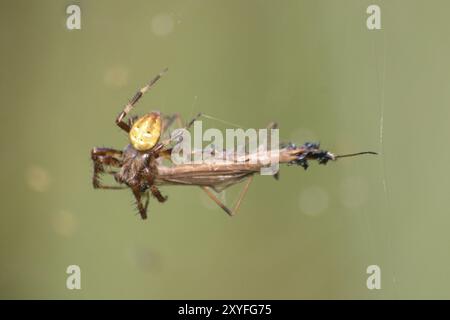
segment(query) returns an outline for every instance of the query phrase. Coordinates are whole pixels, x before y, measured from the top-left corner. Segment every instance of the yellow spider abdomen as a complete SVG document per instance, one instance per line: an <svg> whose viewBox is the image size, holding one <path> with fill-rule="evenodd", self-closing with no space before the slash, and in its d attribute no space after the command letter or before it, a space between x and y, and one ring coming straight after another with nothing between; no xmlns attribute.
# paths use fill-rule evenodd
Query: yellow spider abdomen
<svg viewBox="0 0 450 320"><path fill-rule="evenodd" d="M159 112L153 112L143 116L136 121L133 125L129 133L130 141L134 148L140 151L145 151L150 149L155 146L158 141L160 137L161 131L161 118Z"/></svg>

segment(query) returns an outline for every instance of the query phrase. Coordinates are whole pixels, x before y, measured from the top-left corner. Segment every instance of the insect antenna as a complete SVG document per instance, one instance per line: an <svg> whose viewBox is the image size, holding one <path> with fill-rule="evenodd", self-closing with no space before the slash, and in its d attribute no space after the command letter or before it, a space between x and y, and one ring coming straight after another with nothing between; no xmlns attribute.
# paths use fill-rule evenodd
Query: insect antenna
<svg viewBox="0 0 450 320"><path fill-rule="evenodd" d="M369 154L378 155L378 153L370 151L365 151L363 152L353 153L349 154L337 155L334 157L335 159L347 157L359 156L360 155Z"/></svg>

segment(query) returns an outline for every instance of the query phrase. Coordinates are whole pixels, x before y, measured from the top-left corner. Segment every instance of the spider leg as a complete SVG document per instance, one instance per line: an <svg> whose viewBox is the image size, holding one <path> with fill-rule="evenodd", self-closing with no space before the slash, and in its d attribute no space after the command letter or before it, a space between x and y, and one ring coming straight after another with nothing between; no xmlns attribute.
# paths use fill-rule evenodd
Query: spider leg
<svg viewBox="0 0 450 320"><path fill-rule="evenodd" d="M168 198L167 196L163 196L159 190L155 185L152 185L150 188L150 190L152 194L160 203L164 203L167 199Z"/></svg>
<svg viewBox="0 0 450 320"><path fill-rule="evenodd" d="M165 117L164 122L165 120L165 125L164 123L163 127L166 131L172 124L176 122L178 127L178 128L182 128L189 129L193 124L196 120L202 116L202 113L199 113L190 121L186 123L185 124L183 120L179 113L176 113Z"/></svg>
<svg viewBox="0 0 450 320"><path fill-rule="evenodd" d="M118 186L112 186L102 185L100 181L100 174L107 173L112 174L116 172L112 171L105 171L104 165L105 166L120 168L121 166L121 162L117 157L122 157L122 152L118 150L106 148L94 148L91 152L91 158L94 163L94 171L92 181L94 188L99 189L104 189L117 190L126 189L126 187Z"/></svg>
<svg viewBox="0 0 450 320"><path fill-rule="evenodd" d="M91 157L93 158L96 156L109 156L118 158L122 157L123 152L122 151L110 148L104 148L94 147L91 151Z"/></svg>
<svg viewBox="0 0 450 320"><path fill-rule="evenodd" d="M147 198L146 202L143 206L142 201L142 194L138 185L131 187L133 194L136 200L136 204L142 219L147 219L147 215L148 199L148 195Z"/></svg>
<svg viewBox="0 0 450 320"><path fill-rule="evenodd" d="M169 128L176 122L179 128L183 127L183 123L181 119L181 116L177 113L170 115L163 115L162 120L162 132L164 132L168 133Z"/></svg>
<svg viewBox="0 0 450 320"><path fill-rule="evenodd" d="M144 206L145 211L146 213L148 208L150 196L149 195L148 190L145 194L145 200L146 198Z"/></svg>
<svg viewBox="0 0 450 320"><path fill-rule="evenodd" d="M278 127L278 123L273 121L269 123L266 128L269 129L277 129Z"/></svg>
<svg viewBox="0 0 450 320"><path fill-rule="evenodd" d="M129 123L124 122L123 120L126 116L133 108L134 106L140 99L162 76L167 70L167 68L166 68L154 78L146 85L139 90L131 99L126 105L123 110L118 116L115 121L118 126L125 131L128 132L130 131L130 127Z"/></svg>
<svg viewBox="0 0 450 320"><path fill-rule="evenodd" d="M202 116L202 113L198 113L193 119L184 125L182 119L180 115L176 113L171 116L170 115L167 119L168 125L163 125L165 130L176 120L180 128L187 130L193 125L196 120ZM174 138L170 137L158 143L154 148L154 152L160 152L165 149L166 151L168 145L173 142Z"/></svg>
<svg viewBox="0 0 450 320"><path fill-rule="evenodd" d="M193 124L194 122L200 118L203 114L201 112L199 113L194 117L185 125L185 129L189 129Z"/></svg>
<svg viewBox="0 0 450 320"><path fill-rule="evenodd" d="M240 207L243 199L248 191L250 184L253 180L253 176L250 176L247 181L241 192L237 201L232 210L227 207L210 189L211 188L205 187L206 186L201 187L210 198L218 205L230 216L232 216L236 214Z"/></svg>
<svg viewBox="0 0 450 320"><path fill-rule="evenodd" d="M106 158L102 156L96 160L94 160L94 171L92 179L93 186L95 189L99 189L120 190L125 189L128 187L122 186L115 186L103 185L101 182L100 175L103 174L114 174L117 172L113 171L105 171L103 164L106 163L109 165L109 160L105 160L109 158Z"/></svg>

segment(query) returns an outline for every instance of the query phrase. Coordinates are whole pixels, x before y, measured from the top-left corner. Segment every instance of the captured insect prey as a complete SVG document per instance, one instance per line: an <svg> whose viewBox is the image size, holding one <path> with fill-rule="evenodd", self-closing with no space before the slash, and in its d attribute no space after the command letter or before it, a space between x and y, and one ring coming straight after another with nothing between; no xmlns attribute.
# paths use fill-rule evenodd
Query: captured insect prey
<svg viewBox="0 0 450 320"><path fill-rule="evenodd" d="M209 151L212 155L227 156L227 160L210 162L179 163L173 160L177 144L184 140L182 135L172 135L168 137L169 129L173 124L178 124L179 130L187 131L202 115L201 113L185 124L178 114L170 115L164 115L159 112L155 111L146 114L141 117L130 117L127 122L125 118L145 93L151 89L167 70L165 69L134 95L115 120L116 124L129 135L130 144L122 150L94 147L91 152L94 170L92 180L94 188L118 190L130 188L135 198L137 207L142 219L146 219L150 195L161 203L166 201L167 197L160 192L159 187L173 185L198 186L230 216L234 215L238 210L242 201L245 196L254 175L260 173L268 166L267 161L262 161L261 154L268 155L270 163L297 165L307 169L310 161L316 161L321 165L341 158L376 153L371 151L339 155L320 149L320 144L307 142L299 146L292 143L280 143L267 152L256 150L249 152L242 157L236 152L222 149ZM246 182L233 208L229 208L217 197L213 191L219 192L240 182ZM102 174L112 175L118 185L102 185L100 178ZM273 130L278 126L272 122L267 129ZM272 173L277 177L277 171Z"/></svg>

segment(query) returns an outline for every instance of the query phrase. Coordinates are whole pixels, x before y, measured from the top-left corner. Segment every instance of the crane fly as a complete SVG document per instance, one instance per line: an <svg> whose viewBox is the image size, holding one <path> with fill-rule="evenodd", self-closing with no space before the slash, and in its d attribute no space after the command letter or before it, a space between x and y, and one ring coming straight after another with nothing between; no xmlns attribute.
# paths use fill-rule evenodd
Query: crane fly
<svg viewBox="0 0 450 320"><path fill-rule="evenodd" d="M259 173L268 163L261 161L226 161L210 163L195 163L166 165L164 160L170 160L174 142L178 139L163 137L175 122L180 128L189 129L202 114L199 114L185 125L179 115L164 115L159 112L155 111L146 114L141 117L131 117L126 121L126 117L141 98L163 75L167 68L136 93L126 105L115 121L116 125L128 134L130 142L123 150L95 147L90 151L94 169L92 181L94 188L116 190L130 188L135 198L137 207L142 219L146 219L150 195L162 203L167 200L167 196L163 196L159 189L160 186L173 185L198 186L229 215L233 216L238 210L242 201L248 190L254 175ZM321 149L318 143L308 142L300 146L290 143L282 143L275 151L271 149L270 156L276 158L277 163L300 166L307 170L309 160L316 160L320 165L340 158L368 154L377 154L370 151L351 154L337 155ZM228 207L214 194L231 186L245 181L245 184L233 208ZM104 174L112 175L117 183L116 185L106 185L102 183L100 177ZM260 159L258 150L247 157ZM276 128L277 124L271 123L268 128Z"/></svg>

